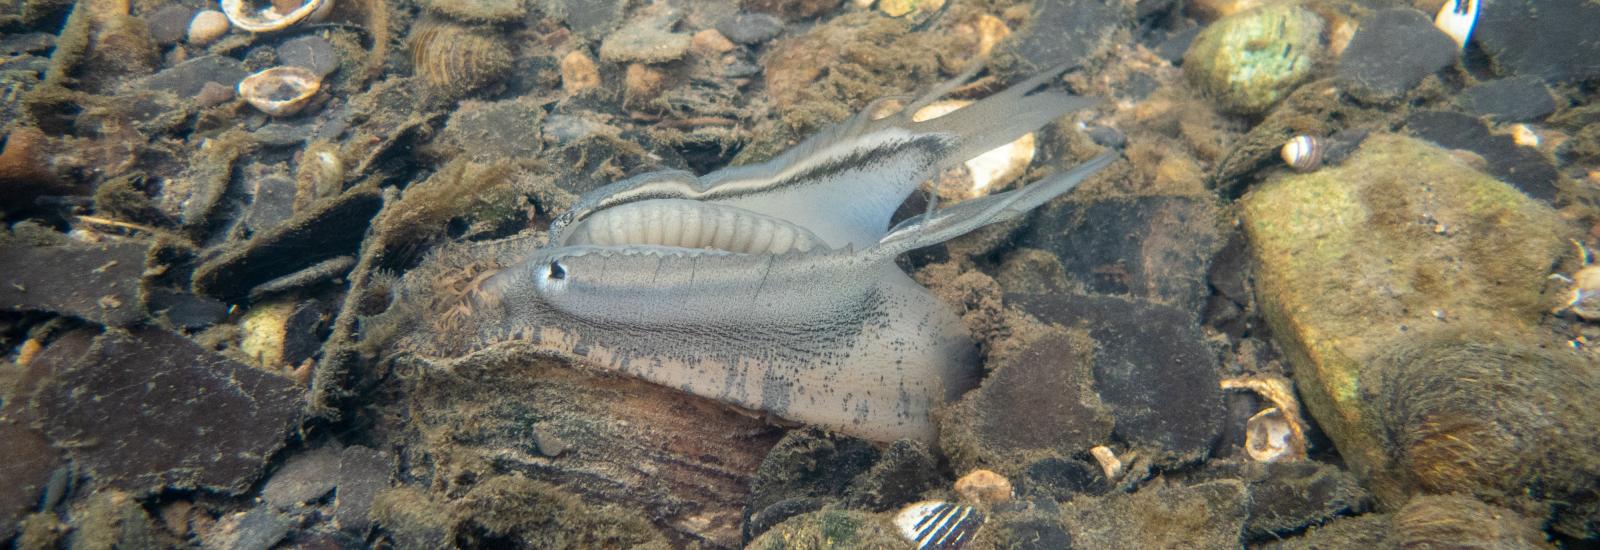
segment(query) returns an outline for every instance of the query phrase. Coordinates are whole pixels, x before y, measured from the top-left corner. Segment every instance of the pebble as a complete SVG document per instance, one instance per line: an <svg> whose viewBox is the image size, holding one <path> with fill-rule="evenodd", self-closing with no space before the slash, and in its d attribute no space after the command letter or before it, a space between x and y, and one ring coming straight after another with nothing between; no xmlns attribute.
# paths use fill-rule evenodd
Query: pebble
<svg viewBox="0 0 1600 550"><path fill-rule="evenodd" d="M187 42L196 46L203 46L213 42L228 32L231 25L224 13L214 10L203 10L195 14L187 29Z"/></svg>
<svg viewBox="0 0 1600 550"><path fill-rule="evenodd" d="M333 514L336 525L341 529L353 533L364 534L370 525L369 512L378 493L389 486L390 475L394 463L388 453L361 446L345 447L340 456Z"/></svg>
<svg viewBox="0 0 1600 550"><path fill-rule="evenodd" d="M715 30L719 32L735 43L750 45L763 43L779 35L783 31L783 21L774 16L762 13L739 13L716 24Z"/></svg>
<svg viewBox="0 0 1600 550"><path fill-rule="evenodd" d="M574 50L561 58L559 65L563 90L567 95L574 95L588 89L597 88L601 82L597 67L591 57L581 50Z"/></svg>
<svg viewBox="0 0 1600 550"><path fill-rule="evenodd" d="M1417 85L1426 77L1453 63L1460 52L1453 40L1437 29L1426 15L1411 8L1396 8L1377 12L1363 21L1340 58L1337 74L1342 85L1359 100L1371 103L1381 103L1396 100Z"/></svg>
<svg viewBox="0 0 1600 550"><path fill-rule="evenodd" d="M721 33L714 29L706 29L692 35L690 49L696 54L705 57L710 57L729 52L737 46Z"/></svg>
<svg viewBox="0 0 1600 550"><path fill-rule="evenodd" d="M1080 495L1101 495L1112 489L1112 483L1106 479L1099 467L1089 462L1073 458L1045 458L1028 465L1019 481L1019 493L1032 497L1044 497L1054 501L1066 501Z"/></svg>
<svg viewBox="0 0 1600 550"><path fill-rule="evenodd" d="M1468 113L1486 117L1495 122L1527 122L1540 120L1556 110L1556 104L1547 87L1539 78L1528 76L1521 76L1483 82L1463 90L1456 98L1456 104Z"/></svg>
<svg viewBox="0 0 1600 550"><path fill-rule="evenodd" d="M1595 39L1595 30L1600 28L1600 5L1590 0L1501 0L1483 3L1472 39L1492 60L1496 69L1504 75L1524 75L1538 77L1550 83L1573 83L1600 78L1600 40Z"/></svg>
<svg viewBox="0 0 1600 550"><path fill-rule="evenodd" d="M654 25L655 21L649 19L632 23L607 36L602 42L599 51L602 60L610 62L630 62L659 63L681 59L689 48L691 37L687 34L670 32Z"/></svg>
<svg viewBox="0 0 1600 550"><path fill-rule="evenodd" d="M339 68L340 62L338 55L331 43L322 37L314 35L305 35L284 42L277 46L278 62L283 65L300 67L311 71L320 77L325 77Z"/></svg>
<svg viewBox="0 0 1600 550"><path fill-rule="evenodd" d="M539 102L526 99L514 99L494 102L465 101L452 113L440 135L439 144L458 150L460 155L477 162L489 163L509 159L533 159L542 150L541 140L528 138L537 133L546 115Z"/></svg>
<svg viewBox="0 0 1600 550"><path fill-rule="evenodd" d="M196 9L180 4L167 4L143 16L150 30L151 37L158 45L165 46L174 44L186 37Z"/></svg>
<svg viewBox="0 0 1600 550"><path fill-rule="evenodd" d="M234 87L228 86L215 82L208 81L202 85L201 90L194 96L194 100L197 105L201 107L209 107L221 104L231 100L237 95Z"/></svg>
<svg viewBox="0 0 1600 550"><path fill-rule="evenodd" d="M956 481L954 489L962 498L966 502L990 506L1010 501L1013 495L1013 486L1006 478L990 470L978 469L968 473Z"/></svg>
<svg viewBox="0 0 1600 550"><path fill-rule="evenodd" d="M292 456L265 484L261 493L262 499L277 509L288 511L321 498L334 489L340 464L341 450L335 446L325 446Z"/></svg>

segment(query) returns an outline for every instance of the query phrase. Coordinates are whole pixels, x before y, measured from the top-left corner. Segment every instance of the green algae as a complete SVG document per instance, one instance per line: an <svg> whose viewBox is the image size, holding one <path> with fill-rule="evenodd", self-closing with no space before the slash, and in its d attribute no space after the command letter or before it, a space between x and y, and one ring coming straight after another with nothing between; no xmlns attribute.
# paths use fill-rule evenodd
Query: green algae
<svg viewBox="0 0 1600 550"><path fill-rule="evenodd" d="M1192 81L1227 110L1243 114L1257 114L1265 111L1311 75L1321 51L1322 19L1307 9L1291 4L1275 4L1223 18L1201 32L1185 55L1183 68Z"/></svg>

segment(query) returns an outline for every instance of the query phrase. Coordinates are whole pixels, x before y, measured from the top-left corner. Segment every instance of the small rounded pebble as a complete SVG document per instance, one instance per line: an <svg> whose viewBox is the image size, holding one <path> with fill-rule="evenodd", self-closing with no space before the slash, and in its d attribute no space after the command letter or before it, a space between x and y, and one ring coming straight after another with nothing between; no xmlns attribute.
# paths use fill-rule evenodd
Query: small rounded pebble
<svg viewBox="0 0 1600 550"><path fill-rule="evenodd" d="M720 32L733 42L747 45L763 43L775 37L782 31L783 22L775 16L759 13L740 13L726 19L716 25L716 30Z"/></svg>
<svg viewBox="0 0 1600 550"><path fill-rule="evenodd" d="M284 42L277 47L277 51L279 62L285 65L304 68L324 77L338 69L340 62L338 55L331 43L319 36L308 35L295 38Z"/></svg>
<svg viewBox="0 0 1600 550"><path fill-rule="evenodd" d="M143 16L149 27L152 39L159 45L164 46L174 44L185 38L190 24L194 17L195 9L177 4L169 4Z"/></svg>
<svg viewBox="0 0 1600 550"><path fill-rule="evenodd" d="M195 97L194 102L202 107L208 107L218 105L231 100L235 97L235 92L233 87L214 82L206 82L202 86L199 92Z"/></svg>
<svg viewBox="0 0 1600 550"><path fill-rule="evenodd" d="M228 32L230 24L225 14L215 10L202 10L196 14L190 23L187 36L187 42L193 45L202 46L215 41Z"/></svg>
<svg viewBox="0 0 1600 550"><path fill-rule="evenodd" d="M970 472L956 481L954 488L964 501L987 505L995 505L1010 501L1013 495L1013 486L1005 477L989 470L979 469Z"/></svg>
<svg viewBox="0 0 1600 550"><path fill-rule="evenodd" d="M575 50L562 57L560 61L560 72L562 79L562 87L569 96L588 89L598 87L600 83L600 78L596 64L587 54L580 50Z"/></svg>

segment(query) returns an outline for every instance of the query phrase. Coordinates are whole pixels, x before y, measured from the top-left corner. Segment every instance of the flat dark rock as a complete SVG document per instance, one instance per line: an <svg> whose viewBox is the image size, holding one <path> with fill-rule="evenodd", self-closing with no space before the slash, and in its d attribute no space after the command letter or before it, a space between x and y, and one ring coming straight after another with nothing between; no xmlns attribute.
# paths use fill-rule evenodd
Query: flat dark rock
<svg viewBox="0 0 1600 550"><path fill-rule="evenodd" d="M975 425L972 434L988 453L1021 453L1052 450L1061 456L1070 456L1108 441L1112 428L1112 416L1094 398L1093 377L1083 352L1074 348L1068 337L1057 333L1040 337L995 368L972 398Z"/></svg>
<svg viewBox="0 0 1600 550"><path fill-rule="evenodd" d="M36 32L34 33L17 33L0 36L0 55L12 56L27 53L45 53L54 47L56 39L55 34Z"/></svg>
<svg viewBox="0 0 1600 550"><path fill-rule="evenodd" d="M334 504L334 521L340 529L355 533L364 533L371 525L369 513L377 494L388 487L394 461L388 453L361 446L352 446L344 449L340 456L338 468L338 480Z"/></svg>
<svg viewBox="0 0 1600 550"><path fill-rule="evenodd" d="M1538 77L1550 83L1571 83L1600 78L1600 21L1600 5L1590 0L1483 0L1472 38L1490 58L1498 72L1504 75L1524 75Z"/></svg>
<svg viewBox="0 0 1600 550"><path fill-rule="evenodd" d="M1087 329L1097 345L1092 365L1096 390L1116 421L1114 432L1121 438L1156 452L1159 462L1186 463L1203 459L1220 436L1224 410L1216 355L1190 313L1145 301L1108 297L1007 294L1006 299L1042 321Z"/></svg>
<svg viewBox="0 0 1600 550"><path fill-rule="evenodd" d="M276 472L269 479L262 490L261 497L269 504L281 510L290 510L327 495L336 485L340 469L341 449L330 445L304 452L293 456Z"/></svg>
<svg viewBox="0 0 1600 550"><path fill-rule="evenodd" d="M1527 122L1542 119L1556 110L1556 105L1547 86L1537 77L1520 76L1483 82L1463 90L1456 98L1456 103L1468 113L1487 117L1494 122Z"/></svg>
<svg viewBox="0 0 1600 550"><path fill-rule="evenodd" d="M1068 277L1093 293L1139 297L1173 305L1188 311L1198 311L1207 295L1206 274L1211 258L1224 242L1216 224L1218 209L1209 202L1191 197L1159 197L1111 198L1090 203L1060 201L1047 205L1017 238L1019 247L1036 248L1050 252L1060 260Z"/></svg>
<svg viewBox="0 0 1600 550"><path fill-rule="evenodd" d="M48 311L114 326L126 326L145 319L147 314L139 295L145 260L147 244L135 242L110 242L102 244L69 244L58 246L25 246L13 244L0 246L0 279L7 282L0 286L0 308L13 311Z"/></svg>
<svg viewBox="0 0 1600 550"><path fill-rule="evenodd" d="M1046 497L1054 501L1065 501L1079 495L1100 495L1106 493L1111 487L1102 470L1096 465L1074 458L1047 458L1028 465L1022 477L1018 480L1017 489L1020 494L1039 497Z"/></svg>
<svg viewBox="0 0 1600 550"><path fill-rule="evenodd" d="M133 82L128 85L128 89L140 89L171 92L181 98L191 98L198 95L207 82L214 82L233 89L249 72L241 62L232 58L214 55L209 55L192 59Z"/></svg>
<svg viewBox="0 0 1600 550"><path fill-rule="evenodd" d="M1340 58L1337 73L1341 83L1358 99L1369 102L1386 102L1398 99L1418 84L1427 76L1453 63L1460 51L1455 42L1435 27L1430 19L1421 12L1407 7L1380 11L1364 19Z"/></svg>
<svg viewBox="0 0 1600 550"><path fill-rule="evenodd" d="M65 448L92 482L146 495L164 489L201 489L235 495L247 490L300 417L303 390L286 379L234 362L173 333L146 328L129 331L110 330L95 338L92 347L50 345L31 366L48 373L29 411L56 446Z"/></svg>
<svg viewBox="0 0 1600 550"><path fill-rule="evenodd" d="M1106 2L1102 0L1039 0L1034 3L1028 23L994 49L997 56L1015 56L1029 66L1018 66L1011 77L1020 78L1055 66L1080 64L1096 53L1111 35L1119 29L1132 26L1132 10L1124 2Z"/></svg>
<svg viewBox="0 0 1600 550"><path fill-rule="evenodd" d="M264 232L199 266L194 273L194 288L197 293L228 301L244 298L256 286L337 256L354 254L371 220L381 206L381 198L375 190L352 190L335 199L319 203L314 210L303 212L269 231Z"/></svg>
<svg viewBox="0 0 1600 550"><path fill-rule="evenodd" d="M200 329L216 324L226 318L228 305L224 303L208 297L198 296L188 292L162 288L151 288L148 294L148 306L153 315L164 317L174 326L191 330Z"/></svg>
<svg viewBox="0 0 1600 550"><path fill-rule="evenodd" d="M775 16L762 13L740 13L716 23L715 28L730 40L740 44L757 44L765 42L777 36L783 30L783 21Z"/></svg>
<svg viewBox="0 0 1600 550"><path fill-rule="evenodd" d="M507 159L536 157L541 151L540 131L545 128L545 112L539 102L524 98L497 102L466 101L450 116L440 137L440 143L457 150L466 158L479 162L492 162Z"/></svg>
<svg viewBox="0 0 1600 550"><path fill-rule="evenodd" d="M181 4L167 4L143 16L147 23L152 39L159 45L170 45L185 39L190 25L197 10Z"/></svg>
<svg viewBox="0 0 1600 550"><path fill-rule="evenodd" d="M1407 118L1406 127L1412 134L1450 149L1463 149L1479 155L1488 162L1488 173L1516 187L1529 196L1549 203L1553 202L1558 191L1559 172L1536 150L1519 146L1510 137L1491 134L1487 126L1478 118L1458 113L1443 111L1420 111Z"/></svg>

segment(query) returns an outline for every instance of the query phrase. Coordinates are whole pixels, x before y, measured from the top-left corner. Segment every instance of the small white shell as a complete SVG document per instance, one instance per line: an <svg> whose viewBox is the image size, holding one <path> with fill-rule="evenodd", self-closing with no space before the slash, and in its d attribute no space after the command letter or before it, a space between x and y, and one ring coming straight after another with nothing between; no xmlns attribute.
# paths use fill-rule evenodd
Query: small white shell
<svg viewBox="0 0 1600 550"><path fill-rule="evenodd" d="M1301 172L1307 172L1318 168L1322 161L1323 152L1326 147L1325 141L1317 137L1305 135L1300 135L1286 142L1280 150L1280 155L1286 164L1295 170Z"/></svg>
<svg viewBox="0 0 1600 550"><path fill-rule="evenodd" d="M1479 8L1479 0L1446 0L1435 18L1435 26L1455 41L1463 49L1469 40L1477 19Z"/></svg>
<svg viewBox="0 0 1600 550"><path fill-rule="evenodd" d="M985 521L984 514L972 506L955 504L942 501L924 501L909 505L896 514L894 522L903 537L914 543L917 550L928 550L932 549L951 550L959 549L973 538Z"/></svg>
<svg viewBox="0 0 1600 550"><path fill-rule="evenodd" d="M320 88L320 77L312 71L298 67L285 66L271 68L251 75L240 81L238 88L239 95L257 109L271 116L278 117L288 116L298 113L308 105Z"/></svg>
<svg viewBox="0 0 1600 550"><path fill-rule="evenodd" d="M334 0L306 0L297 8L286 14L279 14L272 5L256 10L246 5L247 0L221 0L221 6L225 15L234 26L247 31L260 33L284 30L307 20L321 20L331 12Z"/></svg>

